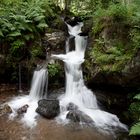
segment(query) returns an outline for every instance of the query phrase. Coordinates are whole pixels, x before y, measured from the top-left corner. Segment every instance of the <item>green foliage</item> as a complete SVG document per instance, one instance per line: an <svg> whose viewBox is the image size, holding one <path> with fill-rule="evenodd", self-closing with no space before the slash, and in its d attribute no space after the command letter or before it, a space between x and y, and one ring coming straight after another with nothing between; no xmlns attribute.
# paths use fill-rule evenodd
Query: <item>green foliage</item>
<svg viewBox="0 0 140 140"><path fill-rule="evenodd" d="M132 135L139 135L140 133L140 94L138 94L134 96L134 98L136 101L132 103L131 104L129 109L131 113L132 114L135 121L137 121L137 123L136 123L131 127L130 132L129 134Z"/></svg>
<svg viewBox="0 0 140 140"><path fill-rule="evenodd" d="M140 100L140 94L138 94L133 98L139 100Z"/></svg>
<svg viewBox="0 0 140 140"><path fill-rule="evenodd" d="M110 26L114 24L116 21L116 23L118 22L125 23L123 22L127 23L128 18L129 18L133 15L130 15L134 12L130 12L131 10L129 9L128 11L128 7L124 6L126 5L116 4L110 4L108 8L107 9L103 9L99 8L98 10L94 12L94 17L93 21L94 19L93 33L95 33L99 32L104 28L108 26Z"/></svg>
<svg viewBox="0 0 140 140"><path fill-rule="evenodd" d="M54 77L54 76L58 75L61 70L61 66L59 64L55 63L56 64L48 64L48 72L50 77Z"/></svg>
<svg viewBox="0 0 140 140"><path fill-rule="evenodd" d="M43 52L41 47L39 46L36 47L35 45L34 47L32 47L31 53L32 57L35 57L43 55Z"/></svg>
<svg viewBox="0 0 140 140"><path fill-rule="evenodd" d="M36 57L45 58L43 54L43 49L41 46L41 37L44 35L45 31L57 14L54 11L56 10L53 2L49 0L0 0L0 53L5 56L8 71L10 68L10 72L8 76L6 76L10 79L8 80L14 82L12 81L17 82L18 78L17 68L20 61L24 62L26 61L28 69L32 69L30 68L34 65L35 59ZM39 57L42 55L44 57ZM8 73L7 71L4 73Z"/></svg>
<svg viewBox="0 0 140 140"><path fill-rule="evenodd" d="M116 2L113 0L82 0L84 1L78 0L71 0L71 4L70 9L75 15L79 15L83 17L92 17L94 12L98 10L96 9L103 8L107 8L110 2Z"/></svg>
<svg viewBox="0 0 140 140"><path fill-rule="evenodd" d="M107 15L112 17L116 19L118 18L122 18L120 19L124 20L129 16L129 12L126 6L125 5L117 4L111 4L107 10L106 13L107 11Z"/></svg>
<svg viewBox="0 0 140 140"><path fill-rule="evenodd" d="M126 63L128 63L128 61L130 61L132 57L132 53L128 53L130 52L128 50L126 54L126 50L125 50L123 45L116 42L116 44L114 44L114 46L109 47L105 45L107 43L97 40L99 41L95 40L97 41L93 44L95 44L90 53L90 58L94 60L94 64L95 62L102 70L107 72L108 70L108 72L115 71L113 72L117 71L115 72L121 71Z"/></svg>
<svg viewBox="0 0 140 140"><path fill-rule="evenodd" d="M131 111L135 111L140 112L140 106L139 102L133 102L132 104L131 102L130 109Z"/></svg>
<svg viewBox="0 0 140 140"><path fill-rule="evenodd" d="M130 31L130 36L133 43L133 46L137 48L140 48L140 28L138 29L139 28L135 28Z"/></svg>
<svg viewBox="0 0 140 140"><path fill-rule="evenodd" d="M104 71L109 72L118 72L124 69L124 66L132 60L135 54L140 47L140 30L139 26L140 20L139 16L138 7L135 3L132 3L128 5L122 4L118 2L114 3L110 1L111 3L107 6L103 6L103 3L97 8L95 12L93 12L93 24L92 35L94 36L94 40L92 49L90 52L90 60L94 60L94 63L99 66L98 67Z"/></svg>
<svg viewBox="0 0 140 140"><path fill-rule="evenodd" d="M131 135L140 135L140 122L137 123L131 127L130 134Z"/></svg>
<svg viewBox="0 0 140 140"><path fill-rule="evenodd" d="M8 48L9 54L10 52L13 56L18 58L19 56L17 53L21 51L23 52L20 54L24 54L25 51L28 51L26 47L29 44L34 44L28 42L32 42L37 39L40 38L41 34L43 33L45 28L48 27L49 22L51 17L53 18L55 15L53 11L53 7L51 2L48 1L50 0L26 0L28 1L22 0L5 0L0 3L0 39L3 44L4 44L8 43L9 47Z"/></svg>

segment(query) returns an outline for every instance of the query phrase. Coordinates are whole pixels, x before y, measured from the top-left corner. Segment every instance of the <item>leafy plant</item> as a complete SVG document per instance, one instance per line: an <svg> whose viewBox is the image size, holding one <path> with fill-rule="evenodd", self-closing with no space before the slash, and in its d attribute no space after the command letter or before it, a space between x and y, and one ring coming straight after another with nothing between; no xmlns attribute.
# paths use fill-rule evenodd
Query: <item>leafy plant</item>
<svg viewBox="0 0 140 140"><path fill-rule="evenodd" d="M48 64L48 72L50 77L53 77L57 75L57 73L58 75L61 69L60 65L56 63L54 64Z"/></svg>
<svg viewBox="0 0 140 140"><path fill-rule="evenodd" d="M95 60L93 61L102 71L111 72L121 72L124 68L127 63L131 62L135 54L140 46L139 41L140 43L140 39L139 24L140 20L138 12L138 7L134 2L129 4L130 5L122 4L120 0L120 2L111 2L107 5L109 6L103 6L103 3L101 4L102 6L99 6L93 14L93 25L92 34L94 38L93 46L89 53L90 53L90 60Z"/></svg>
<svg viewBox="0 0 140 140"><path fill-rule="evenodd" d="M130 132L129 134L132 135L140 135L140 94L137 94L134 98L136 101L131 104L130 106L130 110L135 117L135 121L136 120L138 121L131 127Z"/></svg>
<svg viewBox="0 0 140 140"><path fill-rule="evenodd" d="M23 52L21 53L28 51L26 46L27 46L34 43L30 43L39 38L40 38L43 33L45 28L48 27L49 22L51 17L55 16L54 12L53 11L52 3L47 0L26 0L28 1L20 0L5 0L0 3L0 39L3 44L5 44L8 42L9 47L8 47L8 51L13 55L18 57L18 55L14 55L21 51ZM7 49L7 48L3 48L6 49Z"/></svg>
<svg viewBox="0 0 140 140"><path fill-rule="evenodd" d="M131 135L140 135L140 122L137 123L131 127L130 134Z"/></svg>

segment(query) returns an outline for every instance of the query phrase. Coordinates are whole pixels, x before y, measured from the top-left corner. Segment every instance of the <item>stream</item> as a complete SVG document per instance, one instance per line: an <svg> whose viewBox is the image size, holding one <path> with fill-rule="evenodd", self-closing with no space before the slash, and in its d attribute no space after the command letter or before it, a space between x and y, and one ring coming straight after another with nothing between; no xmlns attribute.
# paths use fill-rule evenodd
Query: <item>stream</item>
<svg viewBox="0 0 140 140"><path fill-rule="evenodd" d="M100 132L96 129L95 128L82 125L80 125L77 123L70 123L65 125L63 124L59 124L55 119L53 120L49 120L45 118L38 115L36 121L37 119L37 125L32 128L29 127L21 122L19 117L14 118L14 120L9 120L8 115L2 115L4 116L0 116L0 140L114 140L116 139L115 135L111 134L105 134ZM12 99L10 98L16 97L18 93L16 92L12 92L12 94L9 90L9 92L2 92L0 95L0 100L3 100L3 104L4 103L8 101ZM50 95L52 96L56 96L55 93L54 95Z"/></svg>

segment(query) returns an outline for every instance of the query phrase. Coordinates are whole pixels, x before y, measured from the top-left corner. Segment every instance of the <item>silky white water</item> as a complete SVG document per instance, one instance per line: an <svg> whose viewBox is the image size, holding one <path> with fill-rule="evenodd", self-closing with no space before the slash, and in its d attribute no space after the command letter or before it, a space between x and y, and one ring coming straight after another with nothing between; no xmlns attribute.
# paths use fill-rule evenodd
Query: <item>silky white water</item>
<svg viewBox="0 0 140 140"><path fill-rule="evenodd" d="M22 122L30 127L32 127L36 125L36 119L37 115L36 111L35 111L38 106L38 103L37 103L39 99L45 98L47 97L46 92L47 92L48 80L48 73L46 69L43 68L39 70L35 70L33 76L31 87L31 89L29 95L23 96L19 96L13 99L8 103L12 109L13 113L9 116L11 120L12 119L13 119L19 115L18 113L17 115L17 110L23 106L27 104L29 105L29 106L26 113L25 112L21 118L21 120Z"/></svg>
<svg viewBox="0 0 140 140"><path fill-rule="evenodd" d="M52 55L52 58L59 59L63 61L64 61L65 65L66 81L65 94L60 97L59 100L60 100L61 112L58 118L59 121L63 122L67 122L66 116L68 112L67 110L67 106L69 103L73 103L78 106L78 109L83 112L90 117L93 121L95 126L100 129L110 131L114 128L117 129L117 128L121 128L127 130L126 126L120 122L116 115L103 111L100 109L97 103L96 97L92 92L92 91L87 88L84 83L81 65L84 61L84 57L85 51L87 44L87 36L82 36L78 35L81 31L82 23L80 23L73 27L67 24L68 26L69 34L75 36L75 51L67 52L66 54Z"/></svg>
<svg viewBox="0 0 140 140"><path fill-rule="evenodd" d="M30 98L33 98L38 99L45 98L46 94L43 93L46 92L46 86L48 86L48 73L46 69L41 69L37 71L34 71L34 73L31 86L30 95L29 93Z"/></svg>

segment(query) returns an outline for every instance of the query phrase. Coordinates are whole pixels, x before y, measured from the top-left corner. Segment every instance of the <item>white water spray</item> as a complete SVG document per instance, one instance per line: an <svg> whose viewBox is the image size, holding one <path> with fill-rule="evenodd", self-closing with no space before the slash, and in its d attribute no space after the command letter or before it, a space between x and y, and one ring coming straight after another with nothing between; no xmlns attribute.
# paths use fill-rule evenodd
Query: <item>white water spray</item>
<svg viewBox="0 0 140 140"><path fill-rule="evenodd" d="M45 90L48 88L46 88L48 85L48 73L46 69L41 69L37 71L34 71L34 73L32 81L30 95L29 93L30 98L40 99L42 98L46 98L45 96L47 95L43 93L48 91Z"/></svg>
<svg viewBox="0 0 140 140"><path fill-rule="evenodd" d="M105 130L110 131L114 128L121 128L127 130L126 126L120 122L116 115L100 110L97 103L96 97L85 85L83 79L83 77L81 65L84 61L84 56L87 43L87 36L83 36L77 35L81 32L81 28L84 24L80 23L73 27L67 24L69 30L69 34L75 36L75 51L67 52L66 54L52 55L52 57L64 61L65 65L66 81L66 90L64 95L63 95L59 98L60 102L60 105L62 109L59 118L60 121L66 122L66 116L68 112L67 110L67 106L69 103L73 103L78 106L78 109L83 112L90 117L93 121L95 126L98 128Z"/></svg>
<svg viewBox="0 0 140 140"><path fill-rule="evenodd" d="M23 115L21 119L22 122L30 127L32 127L36 125L36 119L37 113L35 111L38 106L37 102L38 102L39 99L46 98L47 96L48 77L48 74L47 69L42 68L42 69L34 71L33 79L32 80L31 89L29 95L23 96L19 96L15 98L11 101L8 103L12 109L13 111L14 112L10 115L10 119L14 119L18 114L17 115L17 110L27 104L29 105L29 108L28 108L26 113L24 114Z"/></svg>

